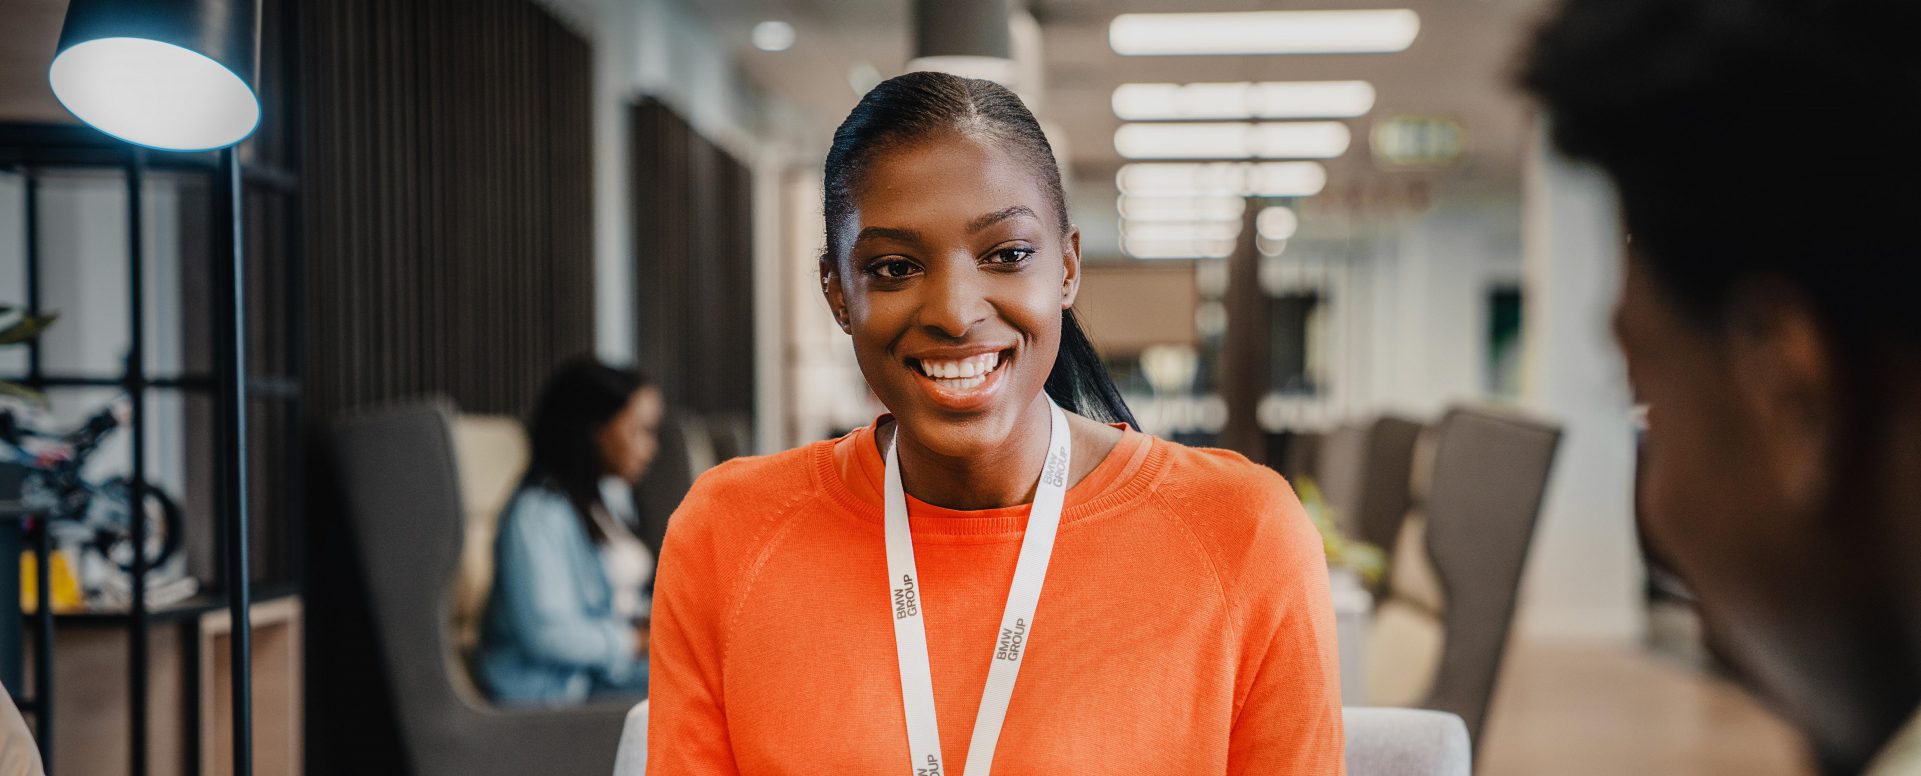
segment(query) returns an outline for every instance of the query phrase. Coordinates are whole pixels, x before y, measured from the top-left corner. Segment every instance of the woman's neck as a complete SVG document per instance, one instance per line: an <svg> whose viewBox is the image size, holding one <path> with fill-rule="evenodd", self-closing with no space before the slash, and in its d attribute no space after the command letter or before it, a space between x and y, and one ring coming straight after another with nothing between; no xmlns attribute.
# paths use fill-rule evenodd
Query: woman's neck
<svg viewBox="0 0 1921 776"><path fill-rule="evenodd" d="M1015 506L1031 502L1050 446L1051 434L1051 410L1046 396L1036 396L1036 402L1024 412L1013 434L1003 443L983 448L976 453L960 456L942 454L917 443L911 430L900 435L898 451L903 486L907 493L924 502L955 510L979 510ZM1121 438L1123 432L1069 412L1067 425L1073 444L1069 475L1070 488L1093 470ZM882 457L901 426L897 421L883 424L876 432L876 442Z"/></svg>

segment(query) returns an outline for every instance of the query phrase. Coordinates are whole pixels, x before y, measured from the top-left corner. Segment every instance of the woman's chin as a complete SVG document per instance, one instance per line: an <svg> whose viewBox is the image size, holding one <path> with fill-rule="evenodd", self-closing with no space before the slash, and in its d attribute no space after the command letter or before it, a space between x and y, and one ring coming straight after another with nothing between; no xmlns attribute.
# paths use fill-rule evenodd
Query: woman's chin
<svg viewBox="0 0 1921 776"><path fill-rule="evenodd" d="M918 447L945 458L977 460L997 456L1009 448L1021 423L1022 409L1005 400L984 405L968 413L955 413L943 407L918 406L905 413L895 412L896 420Z"/></svg>

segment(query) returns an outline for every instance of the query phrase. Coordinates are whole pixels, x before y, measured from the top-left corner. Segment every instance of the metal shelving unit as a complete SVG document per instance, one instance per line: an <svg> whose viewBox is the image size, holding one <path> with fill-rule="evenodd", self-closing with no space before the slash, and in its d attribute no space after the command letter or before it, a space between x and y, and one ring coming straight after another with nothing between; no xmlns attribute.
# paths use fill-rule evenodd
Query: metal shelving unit
<svg viewBox="0 0 1921 776"><path fill-rule="evenodd" d="M122 388L132 400L133 415L130 423L132 503L144 506L148 481L146 404L151 391L178 391L212 398L217 425L235 416L233 393L217 373L149 374L146 359L146 283L143 250L144 183L151 171L207 175L214 201L209 209L208 256L183 258L218 280L222 274L223 235L232 235L231 214L221 206L224 178L232 173L215 154L152 153L81 126L0 124L0 168L24 177L26 310L33 314L42 310L39 184L54 170L120 170L127 186L129 327L124 370L118 375L51 373L44 369L41 342L28 343L27 373L6 378L42 391L87 388ZM259 403L279 404L286 411L285 453L278 500L285 580L268 582L267 589L282 594L299 591L299 543L305 529L300 493L304 464L301 459L300 296L297 231L297 179L291 172L267 165L243 164L239 176L242 196L275 200L285 220L272 255L280 264L281 290L267 299L281 307L286 317L273 351L284 354L285 374L248 376L246 389L250 411ZM148 634L156 616L173 617L188 609L247 606L251 599L244 584L235 586L223 574L227 564L218 563L207 596L156 613L146 601L145 521L135 519L133 533L132 605L127 612L60 615L60 620L83 616L90 624L127 627L129 636L130 774L144 776L148 771ZM41 747L52 773L52 638L55 619L48 610L45 522L37 522L36 542L40 551L35 691L19 705L38 720ZM224 477L248 451L248 441L228 430L213 433L212 477ZM231 342L231 307L214 298L208 326L216 343ZM232 506L219 496L214 498L215 526L224 525ZM216 531L214 559L228 558L224 531ZM198 746L189 744L188 772L200 773ZM198 741L197 716L189 721L188 739ZM252 723L243 713L233 723L244 732ZM239 587L242 601L232 601L227 591ZM215 298L224 284L212 282Z"/></svg>

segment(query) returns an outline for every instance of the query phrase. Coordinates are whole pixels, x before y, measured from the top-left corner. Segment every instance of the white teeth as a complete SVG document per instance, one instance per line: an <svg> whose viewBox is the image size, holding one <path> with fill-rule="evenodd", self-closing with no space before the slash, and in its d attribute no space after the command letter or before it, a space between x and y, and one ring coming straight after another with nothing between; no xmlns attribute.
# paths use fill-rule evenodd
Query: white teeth
<svg viewBox="0 0 1921 776"><path fill-rule="evenodd" d="M922 372L932 378L955 382L953 387L967 388L984 381L984 376L998 366L999 356L998 352L993 352L958 360L921 360L920 367Z"/></svg>

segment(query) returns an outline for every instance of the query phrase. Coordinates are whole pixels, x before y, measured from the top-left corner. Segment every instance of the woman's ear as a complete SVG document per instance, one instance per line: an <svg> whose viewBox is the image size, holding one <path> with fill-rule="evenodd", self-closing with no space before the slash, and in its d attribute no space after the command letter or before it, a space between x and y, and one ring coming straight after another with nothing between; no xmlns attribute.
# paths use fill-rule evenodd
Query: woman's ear
<svg viewBox="0 0 1921 776"><path fill-rule="evenodd" d="M1786 493L1807 503L1792 506L1811 509L1829 496L1831 454L1838 444L1839 420L1835 415L1838 402L1837 360L1820 318L1804 295L1779 284L1755 283L1736 290L1728 307L1726 330L1736 392L1756 430L1759 449L1754 450Z"/></svg>
<svg viewBox="0 0 1921 776"><path fill-rule="evenodd" d="M837 323L844 333L851 334L851 326L845 303L845 291L842 287L836 263L823 252L818 264L818 271L822 292Z"/></svg>
<svg viewBox="0 0 1921 776"><path fill-rule="evenodd" d="M1063 245L1063 266L1064 272L1062 288L1062 301L1061 306L1063 310L1071 308L1076 300L1081 279L1080 234L1077 227L1071 226Z"/></svg>

